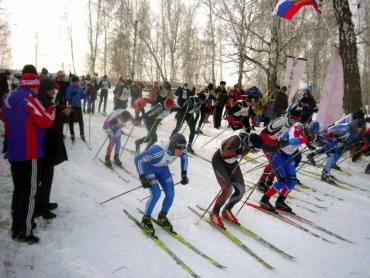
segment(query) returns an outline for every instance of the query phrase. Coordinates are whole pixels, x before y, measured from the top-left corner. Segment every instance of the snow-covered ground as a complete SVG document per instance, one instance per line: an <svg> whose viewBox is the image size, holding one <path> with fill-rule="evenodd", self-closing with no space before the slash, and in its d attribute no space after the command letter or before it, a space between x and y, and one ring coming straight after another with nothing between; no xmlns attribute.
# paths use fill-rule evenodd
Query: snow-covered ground
<svg viewBox="0 0 370 278"><path fill-rule="evenodd" d="M121 171L120 174L130 181L126 183L97 159L91 160L106 137L102 130L103 116L97 114L91 117L91 137L92 151L78 138L73 145L68 137L66 144L69 161L56 167L51 199L59 204L57 218L49 222L38 218L35 234L41 238L40 244L32 245L12 241L10 237L10 205L13 187L8 162L0 158L0 277L149 277L191 277L152 241L122 212L124 208L139 218L136 208L144 208L145 202L138 200L148 195L149 191L142 188L102 205L98 203L140 185L138 180ZM218 269L157 227L157 234L195 273L203 277L370 277L370 178L363 173L367 163L366 158L354 165L349 159L340 166L353 174L349 177L335 173L338 178L363 189L352 188L348 191L299 174L298 178L310 189L300 188L291 194L298 198L288 201L298 214L353 242L350 244L304 224L306 228L333 242L328 243L266 214L245 206L239 215L239 222L294 257L294 261L287 259L253 239L231 227L230 231L274 268L269 271L218 231L203 221L196 225L198 218L186 207L198 205L206 208L220 189L209 163L197 157L189 157L189 174L190 184L176 186L176 197L169 216L177 232L209 256L228 268ZM233 132L229 130L200 150L198 149L211 138L207 136L199 136L194 147L204 157L210 159L222 139L227 137ZM173 114L159 125L158 134L160 139L167 139L175 124ZM123 164L136 175L132 154L124 151ZM256 182L262 170L257 170L245 175L246 182ZM175 182L180 180L179 160L171 166ZM208 123L203 130L208 136L213 136L223 130L214 130ZM133 130L133 139L146 135L143 126ZM258 201L262 194L255 191L251 197L251 201ZM257 165L252 163L242 165L243 172ZM85 115L85 129L88 136L88 116ZM127 146L134 149L134 140L130 139ZM97 157L104 159L105 146ZM310 171L319 173L320 169L308 167ZM160 200L153 216L160 211ZM132 126L128 126L123 130L128 133Z"/></svg>

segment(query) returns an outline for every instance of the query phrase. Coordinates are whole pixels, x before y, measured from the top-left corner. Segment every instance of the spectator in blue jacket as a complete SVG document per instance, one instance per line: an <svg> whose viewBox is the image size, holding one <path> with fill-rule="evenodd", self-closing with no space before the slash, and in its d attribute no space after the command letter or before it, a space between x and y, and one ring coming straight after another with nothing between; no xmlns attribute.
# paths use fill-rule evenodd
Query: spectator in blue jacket
<svg viewBox="0 0 370 278"><path fill-rule="evenodd" d="M83 90L83 89L80 85L80 80L77 76L73 76L71 80L71 86L67 88L66 93L66 97L68 105L72 107L72 111L69 118L69 124L72 143L75 139L74 128L74 122L79 122L80 134L82 140L85 141L84 130L83 113L82 115L81 101L86 98L85 97Z"/></svg>
<svg viewBox="0 0 370 278"><path fill-rule="evenodd" d="M44 157L44 146L45 134L44 129L50 127L53 123L55 116L54 106L51 106L45 109L38 99L38 92L40 84L36 69L32 66L28 64L27 69L31 68L34 73L24 73L26 67L24 68L19 87L11 94L8 94L4 101L4 118L8 134L8 158L11 165L11 170L14 186L11 209L12 219L12 238L17 241L33 244L38 242L39 238L33 235L32 231L33 227L35 200L39 175L40 158Z"/></svg>

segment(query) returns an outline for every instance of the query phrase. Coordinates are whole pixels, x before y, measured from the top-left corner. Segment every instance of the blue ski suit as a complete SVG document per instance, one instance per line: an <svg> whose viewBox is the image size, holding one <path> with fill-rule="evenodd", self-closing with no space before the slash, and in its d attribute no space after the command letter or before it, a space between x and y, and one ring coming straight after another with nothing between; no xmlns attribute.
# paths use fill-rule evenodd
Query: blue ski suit
<svg viewBox="0 0 370 278"><path fill-rule="evenodd" d="M135 157L135 164L139 175L145 175L150 181L152 185L150 188L151 196L146 205L145 212L145 216L151 216L153 210L161 195L160 185L165 193L165 197L162 204L161 213L167 214L173 202L174 196L174 186L171 174L168 165L172 164L176 159L178 157L170 155L168 147L169 141L159 144L155 144ZM188 157L186 151L180 156L181 164L181 171L187 171L188 163Z"/></svg>

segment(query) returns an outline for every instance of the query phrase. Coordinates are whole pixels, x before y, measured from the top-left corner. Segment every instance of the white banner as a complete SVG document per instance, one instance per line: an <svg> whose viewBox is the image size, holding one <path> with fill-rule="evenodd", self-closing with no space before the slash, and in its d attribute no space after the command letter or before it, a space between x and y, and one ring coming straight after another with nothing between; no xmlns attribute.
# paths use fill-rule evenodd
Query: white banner
<svg viewBox="0 0 370 278"><path fill-rule="evenodd" d="M284 83L287 87L288 88L289 104L291 104L293 100L297 93L300 84L303 77L304 77L306 64L307 60L305 59L288 56L287 61L285 79Z"/></svg>
<svg viewBox="0 0 370 278"><path fill-rule="evenodd" d="M343 69L342 60L338 48L334 48L333 51L330 63L321 95L321 97L317 119L320 123L322 129L326 128L344 115L343 104L344 88Z"/></svg>

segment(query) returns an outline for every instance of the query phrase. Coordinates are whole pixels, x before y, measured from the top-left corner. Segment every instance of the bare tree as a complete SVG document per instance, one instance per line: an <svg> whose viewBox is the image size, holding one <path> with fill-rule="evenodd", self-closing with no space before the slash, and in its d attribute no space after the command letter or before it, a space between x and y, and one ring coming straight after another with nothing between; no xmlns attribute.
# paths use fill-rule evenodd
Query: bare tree
<svg viewBox="0 0 370 278"><path fill-rule="evenodd" d="M339 33L339 38L340 54L342 58L344 77L344 100L343 98L344 109L346 113L355 112L362 105L360 76L358 64L358 57L356 36L352 19L352 15L348 0L333 0L333 5L338 25Z"/></svg>
<svg viewBox="0 0 370 278"><path fill-rule="evenodd" d="M90 74L94 74L95 73L95 69L97 57L98 45L98 40L100 35L101 21L101 14L102 0L97 0L97 3L95 3L91 0L88 0L88 31L89 51L88 58L89 66L89 70ZM95 23L94 21L95 18Z"/></svg>

